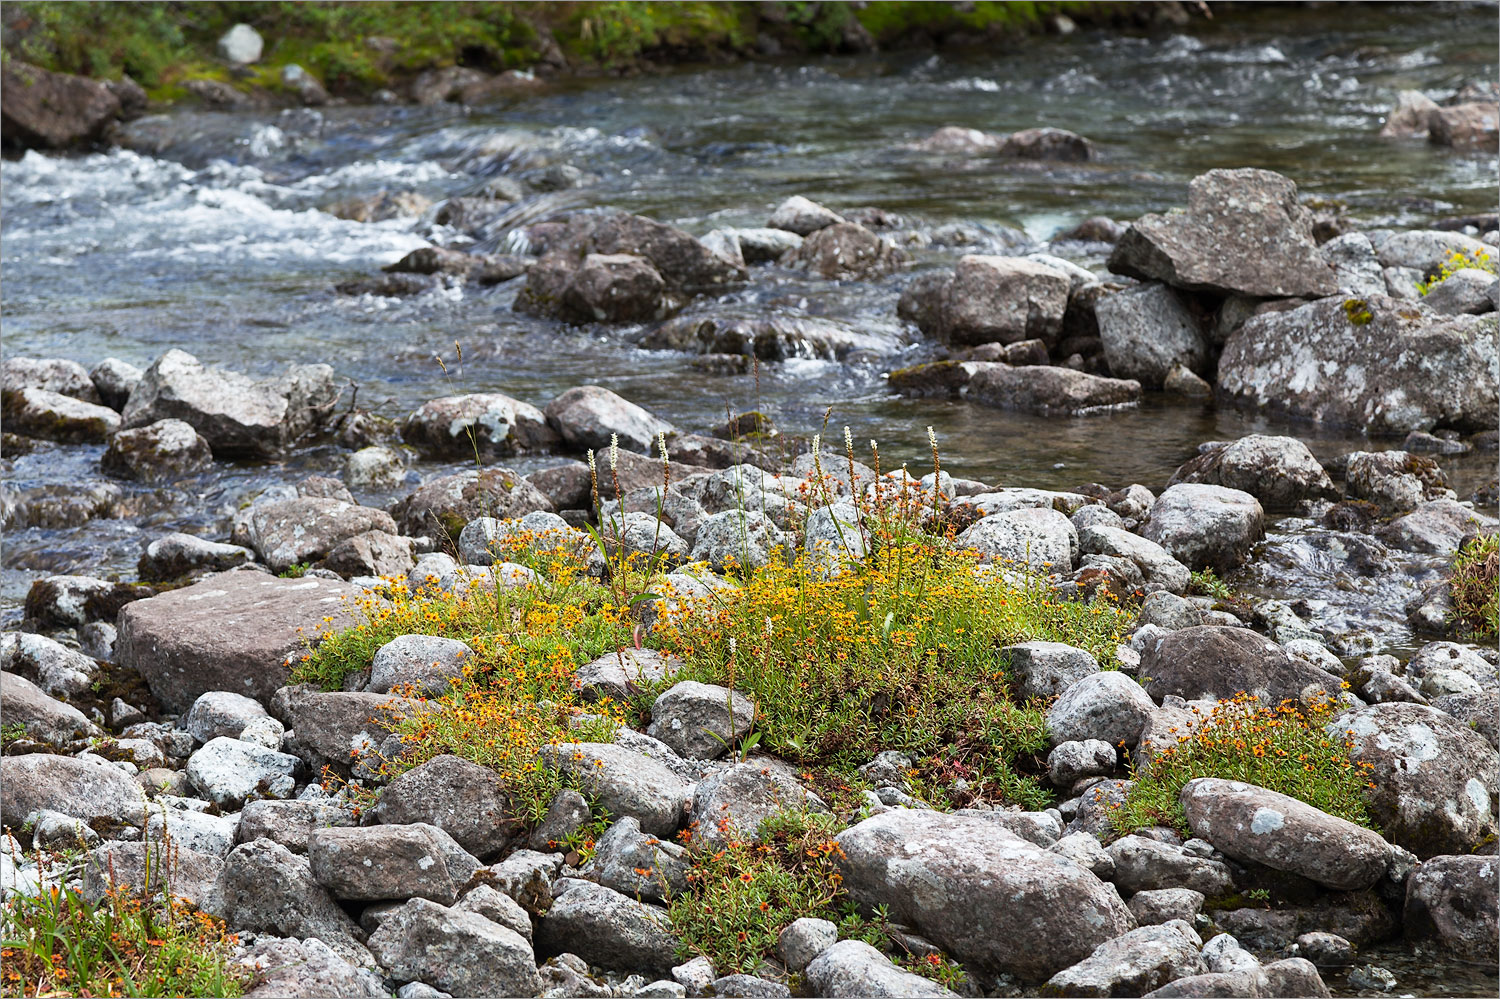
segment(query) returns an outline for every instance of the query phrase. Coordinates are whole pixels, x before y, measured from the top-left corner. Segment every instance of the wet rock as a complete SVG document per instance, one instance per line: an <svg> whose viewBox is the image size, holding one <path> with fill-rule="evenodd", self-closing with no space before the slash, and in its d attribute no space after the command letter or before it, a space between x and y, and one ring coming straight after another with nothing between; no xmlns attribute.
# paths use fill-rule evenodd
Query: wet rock
<svg viewBox="0 0 1500 999"><path fill-rule="evenodd" d="M1263 995L1264 976L1257 971L1240 970L1229 972L1213 972L1181 978L1144 994L1151 999L1174 999L1189 997L1193 999L1208 999L1212 997L1225 997L1231 999Z"/></svg>
<svg viewBox="0 0 1500 999"><path fill-rule="evenodd" d="M1178 468L1169 481L1169 486L1184 482L1217 485L1248 493L1271 509L1289 509L1305 501L1336 495L1333 483L1321 465L1304 444L1294 438L1259 435L1250 435L1235 441L1214 445Z"/></svg>
<svg viewBox="0 0 1500 999"><path fill-rule="evenodd" d="M744 261L750 264L765 263L777 260L787 252L798 248L803 240L801 235L786 230L769 227L761 228L738 228L724 231L733 235L740 249Z"/></svg>
<svg viewBox="0 0 1500 999"><path fill-rule="evenodd" d="M1115 747L1101 739L1062 742L1053 748L1047 759L1048 777L1054 785L1060 788L1070 788L1080 779L1097 776L1110 776L1114 772L1117 762Z"/></svg>
<svg viewBox="0 0 1500 999"><path fill-rule="evenodd" d="M255 561L255 552L241 546L216 542L181 533L172 533L148 543L138 562L137 571L144 582L167 581L205 572L221 572Z"/></svg>
<svg viewBox="0 0 1500 999"><path fill-rule="evenodd" d="M1044 988L1051 994L1074 996L1095 996L1138 995L1174 980L1208 972L1198 949L1198 942L1174 926L1142 926L1101 944L1084 960L1053 975Z"/></svg>
<svg viewBox="0 0 1500 999"><path fill-rule="evenodd" d="M380 822L391 824L428 824L439 829L470 853L484 858L502 851L521 830L503 782L494 771L451 755L440 755L404 773L385 788L373 813Z"/></svg>
<svg viewBox="0 0 1500 999"><path fill-rule="evenodd" d="M1335 933L1362 947L1388 940L1399 932L1398 915L1373 891L1329 893L1305 904L1284 904L1274 909L1260 908L1220 909L1215 913L1214 920L1219 929L1232 934L1246 947L1262 952L1279 951L1288 947L1303 933L1318 931Z"/></svg>
<svg viewBox="0 0 1500 999"><path fill-rule="evenodd" d="M251 571L219 574L192 585L128 604L119 612L117 658L122 667L140 672L159 701L169 710L186 711L198 696L213 689L243 693L265 703L290 675L288 658L305 650L302 633L316 633L324 626L323 616L334 616L337 624L343 614L341 598L356 599L361 591L345 583L316 578L282 579Z"/></svg>
<svg viewBox="0 0 1500 999"><path fill-rule="evenodd" d="M1368 778L1376 785L1366 796L1372 817L1390 840L1423 858L1470 851L1494 830L1500 762L1493 748L1479 734L1431 707L1406 703L1385 703L1361 708L1338 716L1326 726L1331 738L1352 741L1350 759L1372 765Z"/></svg>
<svg viewBox="0 0 1500 999"><path fill-rule="evenodd" d="M130 885L134 896L142 896L148 888L154 893L170 888L171 892L206 910L214 903L216 888L224 863L222 858L184 848L174 849L168 855L155 843L111 841L89 852L84 862L81 894L91 903L97 905L111 888L118 890Z"/></svg>
<svg viewBox="0 0 1500 999"><path fill-rule="evenodd" d="M1198 856L1180 846L1133 834L1115 841L1105 849L1115 866L1114 883L1126 893L1174 888L1188 888L1210 898L1233 892L1234 887L1229 868L1222 862Z"/></svg>
<svg viewBox="0 0 1500 999"><path fill-rule="evenodd" d="M1127 559L1136 565L1148 590L1161 590L1178 595L1187 589L1191 578L1189 570L1160 545L1116 526L1089 526L1079 530L1080 551L1086 555L1101 555ZM1098 506L1084 509L1104 510Z"/></svg>
<svg viewBox="0 0 1500 999"><path fill-rule="evenodd" d="M1012 683L1017 684L1019 697L1024 700L1045 699L1061 694L1074 681L1100 671L1098 663L1088 652L1062 643L1041 641L1032 641L1001 648L1000 654Z"/></svg>
<svg viewBox="0 0 1500 999"><path fill-rule="evenodd" d="M1305 877L1333 889L1350 890L1369 888L1384 876L1391 862L1391 848L1379 835L1349 821L1328 814L1294 798L1246 783L1201 777L1184 784L1180 797L1191 830L1225 855L1243 862L1256 863Z"/></svg>
<svg viewBox="0 0 1500 999"><path fill-rule="evenodd" d="M660 836L670 836L677 829L692 789L663 764L640 753L612 744L590 743L564 744L544 748L538 756L543 765L579 780L582 792L591 796L614 817L632 816L636 818L645 832Z"/></svg>
<svg viewBox="0 0 1500 999"><path fill-rule="evenodd" d="M0 386L5 391L19 392L24 389L36 389L73 398L78 401L97 405L104 402L89 372L76 362L59 358L8 357L0 365Z"/></svg>
<svg viewBox="0 0 1500 999"><path fill-rule="evenodd" d="M699 782L692 792L692 815L695 842L722 845L737 836L752 837L766 818L785 810L827 811L826 804L802 785L789 765L771 759L757 758L742 762L713 774Z"/></svg>
<svg viewBox="0 0 1500 999"><path fill-rule="evenodd" d="M667 972L676 962L677 941L665 912L603 886L584 883L573 887L555 899L552 907L540 922L537 934L538 950L544 953L559 953L564 948L591 963L609 968Z"/></svg>
<svg viewBox="0 0 1500 999"><path fill-rule="evenodd" d="M1133 380L1108 378L1062 367L1039 365L1020 367L990 362L966 362L962 368L973 371L966 384L966 394L970 401L996 408L1028 412L1044 416L1083 415L1139 403L1141 395L1141 384Z"/></svg>
<svg viewBox="0 0 1500 999"><path fill-rule="evenodd" d="M894 809L854 825L837 836L845 856L839 864L852 900L863 906L888 905L891 919L913 928L960 961L988 971L1009 973L1033 980L1052 974L1090 954L1098 944L1125 931L1133 921L1117 894L1088 871L1060 855L1040 849L978 816L958 816L923 810Z"/></svg>
<svg viewBox="0 0 1500 999"><path fill-rule="evenodd" d="M886 956L867 943L857 940L843 940L829 945L806 965L805 978L817 995L831 997L899 996L906 997L951 997L957 994L935 982L898 967Z"/></svg>
<svg viewBox="0 0 1500 999"><path fill-rule="evenodd" d="M1408 940L1432 943L1462 959L1493 965L1500 956L1497 931L1497 874L1500 864L1494 856L1436 856L1420 864L1412 874L1407 884L1403 922L1404 933Z"/></svg>
<svg viewBox="0 0 1500 999"><path fill-rule="evenodd" d="M308 859L294 854L281 845L262 839L240 845L226 858L214 892L214 902L206 909L238 929L320 940L345 959L364 966L370 959L361 942L365 936L325 889L314 881Z"/></svg>
<svg viewBox="0 0 1500 999"><path fill-rule="evenodd" d="M583 870L600 884L633 898L657 902L687 889L688 860L685 847L642 833L636 819L627 816L614 823L596 842L594 857Z"/></svg>
<svg viewBox="0 0 1500 999"><path fill-rule="evenodd" d="M1379 134L1385 138L1422 138L1428 134L1428 117L1431 111L1438 109L1439 105L1420 91L1404 90L1398 93L1397 104L1387 116Z"/></svg>
<svg viewBox="0 0 1500 999"><path fill-rule="evenodd" d="M787 231L803 237L824 228L845 221L838 214L802 196L794 195L782 202L767 221L767 228Z"/></svg>
<svg viewBox="0 0 1500 999"><path fill-rule="evenodd" d="M745 696L722 686L682 680L656 697L651 709L652 720L646 733L665 743L681 756L691 759L714 759L724 755L742 738L748 734L754 721L755 705Z"/></svg>
<svg viewBox="0 0 1500 999"><path fill-rule="evenodd" d="M1228 699L1243 691L1257 697L1265 706L1274 706L1287 699L1302 701L1319 698L1320 694L1338 695L1342 679L1305 660L1290 656L1276 643L1246 628L1219 626L1197 626L1171 632L1148 644L1142 654L1140 670L1147 693L1158 703L1171 694L1186 699Z"/></svg>
<svg viewBox="0 0 1500 999"><path fill-rule="evenodd" d="M338 218L360 222L376 222L399 218L414 218L420 216L432 206L432 201L425 196L411 191L391 191L383 190L371 195L346 198L327 206L324 210Z"/></svg>
<svg viewBox="0 0 1500 999"><path fill-rule="evenodd" d="M1158 544L1190 569L1209 567L1222 575L1228 573L1247 559L1255 543L1264 536L1264 514L1260 504L1250 493L1220 486L1180 482L1167 488L1151 506L1148 520L1141 532L1144 537Z"/></svg>
<svg viewBox="0 0 1500 999"><path fill-rule="evenodd" d="M245 994L246 999L274 999L278 997L322 995L384 999L390 995L379 976L369 969L357 967L315 937L300 941L294 939L261 938L242 957L255 970L254 985Z"/></svg>
<svg viewBox="0 0 1500 999"><path fill-rule="evenodd" d="M425 898L446 906L454 903L471 877L482 865L440 828L424 823L319 829L313 832L308 842L308 857L313 878L337 899L360 901L399 900Z"/></svg>
<svg viewBox="0 0 1500 999"><path fill-rule="evenodd" d="M0 696L5 706L6 725L20 725L29 737L39 741L61 745L84 736L99 734L98 728L77 708L51 697L24 677L7 672L0 672Z"/></svg>
<svg viewBox="0 0 1500 999"><path fill-rule="evenodd" d="M1453 106L1436 108L1427 115L1428 139L1430 144L1464 150L1483 151L1493 153L1500 144L1500 107L1492 102L1471 102Z"/></svg>
<svg viewBox="0 0 1500 999"><path fill-rule="evenodd" d="M1076 529L1065 515L1050 509L1020 509L984 517L963 531L956 540L959 545L979 552L984 560L1023 568L1040 573L1071 571L1078 555L1079 543Z"/></svg>
<svg viewBox="0 0 1500 999"><path fill-rule="evenodd" d="M143 794L134 779L120 769L107 763L42 753L0 758L0 772L6 791L0 807L0 822L17 829L31 813L44 809L59 811L85 822L132 823L142 819Z"/></svg>
<svg viewBox="0 0 1500 999"><path fill-rule="evenodd" d="M1319 251L1320 256L1333 270L1338 292L1356 298L1387 295L1387 287L1382 267L1368 236L1355 232L1339 236L1323 244Z"/></svg>
<svg viewBox="0 0 1500 999"><path fill-rule="evenodd" d="M1473 649L1451 642L1433 642L1423 646L1407 663L1405 669L1407 677L1426 691L1429 681L1435 674L1461 673L1474 680L1478 686L1493 690L1500 685L1496 667ZM1477 689L1465 684L1465 690L1450 693L1478 693ZM1432 696L1441 697L1449 691L1433 691Z"/></svg>
<svg viewBox="0 0 1500 999"><path fill-rule="evenodd" d="M554 446L558 439L539 409L501 393L478 393L430 400L407 417L402 427L402 438L426 457L435 457L492 458Z"/></svg>
<svg viewBox="0 0 1500 999"><path fill-rule="evenodd" d="M1179 289L1224 295L1241 294L1265 297L1303 297L1333 294L1337 288L1333 273L1319 255L1312 233L1312 213L1298 203L1296 184L1276 173L1255 169L1219 170L1203 173L1189 184L1187 212L1144 216L1132 223L1115 247L1108 264L1112 271L1143 280L1159 280Z"/></svg>
<svg viewBox="0 0 1500 999"><path fill-rule="evenodd" d="M706 315L692 314L673 318L644 334L637 342L642 348L678 350L689 353L734 355L766 361L782 361L797 358L836 360L891 354L906 345L905 337L893 332L858 327L842 320L819 317L805 317L720 314ZM674 455L679 453L680 445L672 450Z"/></svg>
<svg viewBox="0 0 1500 999"><path fill-rule="evenodd" d="M665 296L667 282L645 258L628 254L596 254L588 254L571 275L561 297L565 317L581 321L616 322L636 322L661 318L674 309L675 302Z"/></svg>
<svg viewBox="0 0 1500 999"><path fill-rule="evenodd" d="M706 518L698 528L693 548L689 557L693 561L706 561L713 572L724 573L734 570L747 571L766 565L777 551L785 552L789 541L774 521L759 509L725 510Z"/></svg>
<svg viewBox="0 0 1500 999"><path fill-rule="evenodd" d="M0 131L8 147L55 149L92 143L102 138L107 128L120 112L120 101L105 83L80 76L54 72L9 58L3 66L3 98L0 102Z"/></svg>
<svg viewBox="0 0 1500 999"><path fill-rule="evenodd" d="M296 757L255 744L227 737L218 737L211 740L189 757L186 770L190 781L203 797L225 808L239 808L245 801L260 797L290 798L295 790L294 774L301 768Z"/></svg>
<svg viewBox="0 0 1500 999"><path fill-rule="evenodd" d="M1152 700L1136 681L1120 672L1106 671L1087 676L1070 685L1047 711L1048 730L1054 746L1065 742L1098 739L1115 746L1123 743L1127 748L1135 746L1142 729L1155 710Z"/></svg>
<svg viewBox="0 0 1500 999"><path fill-rule="evenodd" d="M325 692L306 684L279 688L269 700L270 714L286 726L285 751L302 759L314 773L329 766L342 776L374 756L386 737L388 727L398 716L400 697L348 691Z"/></svg>
<svg viewBox="0 0 1500 999"><path fill-rule="evenodd" d="M838 941L838 926L829 920L806 917L801 917L786 926L778 935L777 952L790 972L800 973L817 957Z"/></svg>
<svg viewBox="0 0 1500 999"><path fill-rule="evenodd" d="M99 666L94 660L44 636L21 632L6 632L0 639L0 664L6 672L23 678L34 684L44 693L51 696L74 696L89 690L99 674Z"/></svg>
<svg viewBox="0 0 1500 999"><path fill-rule="evenodd" d="M201 472L211 466L213 458L209 443L186 422L174 419L165 419L137 429L121 431L110 438L108 447L100 459L100 469L109 475L151 483L171 481Z"/></svg>
<svg viewBox="0 0 1500 999"><path fill-rule="evenodd" d="M1005 137L999 155L1023 159L1077 162L1097 159L1097 149L1091 141L1071 131L1050 127L1041 127L1020 130Z"/></svg>
<svg viewBox="0 0 1500 999"><path fill-rule="evenodd" d="M1008 345L1031 338L1054 344L1060 335L1071 284L1068 274L1053 267L1021 257L967 255L959 259L951 281L944 285L936 306L935 325L922 326L923 331L937 336L942 342L963 346L997 342Z"/></svg>
<svg viewBox="0 0 1500 999"><path fill-rule="evenodd" d="M888 240L855 223L837 222L809 234L797 249L789 252L782 260L787 266L804 268L829 280L869 280L887 275L899 269L907 260L907 255Z"/></svg>
<svg viewBox="0 0 1500 999"><path fill-rule="evenodd" d="M1404 513L1414 509L1425 501L1453 497L1446 487L1446 478L1434 460L1400 451L1365 452L1357 451L1348 456L1345 475L1347 496L1375 503L1386 514Z"/></svg>
<svg viewBox="0 0 1500 999"><path fill-rule="evenodd" d="M279 378L257 382L240 373L207 366L191 355L176 349L166 352L147 369L121 416L123 429L145 427L164 419L179 419L191 425L208 442L217 458L272 458L303 435L324 425L339 395L328 365L293 365Z"/></svg>
<svg viewBox="0 0 1500 999"><path fill-rule="evenodd" d="M593 449L600 454L601 477L607 473L603 460L611 444L612 438L617 436L621 447L641 453L649 453L655 448L658 435L675 431L670 424L655 417L646 410L599 386L587 385L568 390L549 403L545 410L547 423L556 430L567 445L580 450Z"/></svg>
<svg viewBox="0 0 1500 999"><path fill-rule="evenodd" d="M1095 308L1109 370L1113 376L1138 380L1147 388L1161 388L1168 375L1177 367L1185 367L1197 374L1207 374L1209 349L1198 322L1175 291L1165 285L1152 283L1101 297Z"/></svg>
<svg viewBox="0 0 1500 999"><path fill-rule="evenodd" d="M537 510L550 511L553 506L545 495L523 477L510 469L496 466L439 476L425 482L409 496L393 504L389 509L402 535L416 537L424 536L457 539L468 522L482 516L500 519L518 518Z"/></svg>
<svg viewBox="0 0 1500 999"><path fill-rule="evenodd" d="M270 840L296 853L306 853L311 834L318 829L356 825L358 819L351 806L332 800L284 800L262 799L246 803L241 812L238 835L242 844L261 839Z"/></svg>
<svg viewBox="0 0 1500 999"><path fill-rule="evenodd" d="M1188 888L1170 888L1135 892L1127 905L1141 926L1162 924L1178 918L1191 925L1194 919L1201 911L1205 898L1203 893Z"/></svg>
<svg viewBox="0 0 1500 999"><path fill-rule="evenodd" d="M1363 299L1325 298L1294 310L1256 315L1228 338L1219 364L1218 389L1232 401L1323 423L1361 428L1373 433L1406 433L1439 425L1479 429L1491 426L1497 402L1494 316L1439 318L1394 299L1371 295Z"/></svg>
<svg viewBox="0 0 1500 999"><path fill-rule="evenodd" d="M38 388L4 389L0 408L7 431L31 437L67 443L102 443L120 426L120 416L109 408Z"/></svg>
<svg viewBox="0 0 1500 999"><path fill-rule="evenodd" d="M335 291L342 295L355 297L368 296L379 298L401 298L418 295L444 287L442 279L433 275L406 273L393 273L380 276L353 280L336 284Z"/></svg>
<svg viewBox="0 0 1500 999"><path fill-rule="evenodd" d="M263 706L252 698L229 691L209 691L199 696L181 719L180 727L190 733L200 745L219 737L238 738L243 730L253 722L268 716Z"/></svg>

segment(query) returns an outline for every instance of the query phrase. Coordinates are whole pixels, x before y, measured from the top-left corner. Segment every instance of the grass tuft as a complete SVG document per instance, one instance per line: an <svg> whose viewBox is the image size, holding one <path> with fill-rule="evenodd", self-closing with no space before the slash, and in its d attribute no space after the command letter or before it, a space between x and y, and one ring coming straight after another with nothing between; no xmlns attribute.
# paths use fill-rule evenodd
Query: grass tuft
<svg viewBox="0 0 1500 999"><path fill-rule="evenodd" d="M1456 622L1475 642L1494 641L1500 633L1500 536L1493 532L1474 537L1463 543L1455 557L1450 583L1450 597Z"/></svg>

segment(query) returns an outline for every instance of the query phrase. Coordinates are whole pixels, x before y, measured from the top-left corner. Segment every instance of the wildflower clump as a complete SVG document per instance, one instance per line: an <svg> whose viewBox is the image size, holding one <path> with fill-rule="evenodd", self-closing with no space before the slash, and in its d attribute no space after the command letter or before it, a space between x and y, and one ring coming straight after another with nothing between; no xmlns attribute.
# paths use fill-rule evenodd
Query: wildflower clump
<svg viewBox="0 0 1500 999"><path fill-rule="evenodd" d="M1455 556L1450 583L1450 598L1456 623L1476 641L1493 641L1500 633L1500 535L1489 533L1474 537L1463 543Z"/></svg>
<svg viewBox="0 0 1500 999"><path fill-rule="evenodd" d="M1231 699L1220 700L1206 715L1193 707L1194 720L1168 733L1176 735L1176 743L1166 746L1133 775L1133 784L1123 803L1109 810L1112 827L1122 833L1153 825L1168 825L1190 835L1178 795L1189 780L1211 777L1242 781L1296 798L1328 813L1374 829L1365 800L1371 764L1350 759L1353 741L1329 735L1325 726L1340 702L1325 695L1304 706L1288 700L1275 707L1262 706L1256 698L1242 693Z"/></svg>
<svg viewBox="0 0 1500 999"><path fill-rule="evenodd" d="M1420 294L1425 296L1440 284L1460 271L1468 269L1484 271L1490 274L1497 274L1497 261L1489 251L1483 248L1477 248L1472 251L1450 250L1436 273L1430 280L1418 282L1417 287Z"/></svg>

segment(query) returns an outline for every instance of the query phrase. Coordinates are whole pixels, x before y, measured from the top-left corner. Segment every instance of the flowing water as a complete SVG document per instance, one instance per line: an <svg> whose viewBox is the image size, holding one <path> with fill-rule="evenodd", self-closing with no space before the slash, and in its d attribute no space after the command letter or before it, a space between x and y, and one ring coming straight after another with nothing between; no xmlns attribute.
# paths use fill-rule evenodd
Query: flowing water
<svg viewBox="0 0 1500 999"><path fill-rule="evenodd" d="M498 389L540 405L576 383L602 383L687 429L704 429L730 409L767 408L785 429L810 434L832 406L831 425L881 441L883 459L926 463L925 427L935 427L950 471L1000 484L1069 488L1086 481L1159 487L1200 442L1260 431L1295 434L1325 458L1370 444L1355 435L1154 396L1137 410L1081 419L1046 419L941 401L894 399L882 375L932 354L893 309L910 271L876 283L830 283L761 265L747 287L691 308L839 319L889 347L842 363L805 358L762 366L757 376L718 377L691 369L682 354L636 348L640 327L567 328L510 311L516 285L451 288L404 300L336 295L334 283L371 274L427 240L454 242L459 234L413 219L360 224L320 210L342 197L409 188L436 199L473 191L499 173L526 181L562 163L584 172L583 187L534 196L527 217L571 207L614 206L702 232L721 226L761 224L781 198L800 193L838 209L876 205L904 219L892 237L910 247L920 272L982 247L1013 252L1095 213L1122 219L1184 203L1188 180L1211 167L1259 166L1286 172L1310 198L1339 203L1362 227L1407 226L1494 208L1496 159L1375 138L1382 116L1405 87L1441 95L1496 75L1493 5L1441 5L1235 12L1183 34L1076 33L963 55L913 53L698 69L629 80L572 81L490 108L345 107L277 112L183 112L134 122L128 149L80 157L27 156L3 165L3 321L7 354L71 357L89 365L110 354L143 366L171 346L230 367L267 375L292 362L325 362L360 385L359 402L398 417L432 396ZM130 573L143 541L171 527L223 534L230 511L266 485L336 468L338 452L324 447L269 466L221 465L198 481L160 490L118 483L120 516L57 529L13 529L7 539L0 610L12 620L28 584L43 572ZM941 158L900 148L945 123L1001 132L1043 124L1075 130L1100 145L1100 162L1063 165ZM50 446L6 461L12 490L73 489L97 479L98 448ZM1461 496L1494 472L1491 455L1444 460ZM1051 249L1103 273L1098 247L1066 242ZM1381 641L1405 639L1393 610ZM1279 537L1291 550L1301 526L1290 524Z"/></svg>

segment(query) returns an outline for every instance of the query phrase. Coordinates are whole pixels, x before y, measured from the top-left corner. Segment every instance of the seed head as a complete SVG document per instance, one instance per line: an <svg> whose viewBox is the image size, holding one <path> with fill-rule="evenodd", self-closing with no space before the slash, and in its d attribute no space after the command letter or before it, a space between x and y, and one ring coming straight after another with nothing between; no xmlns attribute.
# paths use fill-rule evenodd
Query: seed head
<svg viewBox="0 0 1500 999"><path fill-rule="evenodd" d="M659 432L657 438L657 442L661 457L664 462L668 460L668 453L665 441L664 432Z"/></svg>
<svg viewBox="0 0 1500 999"><path fill-rule="evenodd" d="M611 439L609 455L610 468L612 472L616 471L618 466L619 449L618 442L618 434L611 434Z"/></svg>

